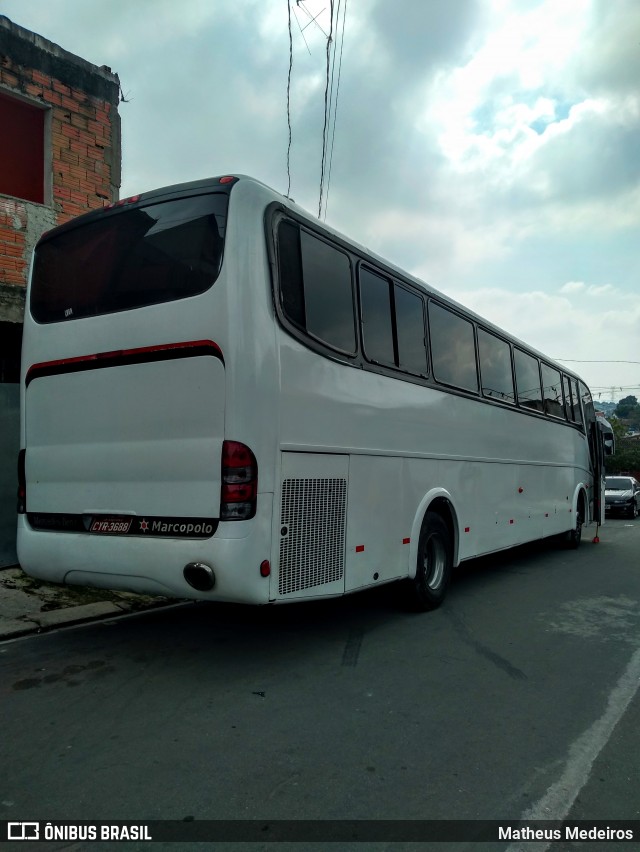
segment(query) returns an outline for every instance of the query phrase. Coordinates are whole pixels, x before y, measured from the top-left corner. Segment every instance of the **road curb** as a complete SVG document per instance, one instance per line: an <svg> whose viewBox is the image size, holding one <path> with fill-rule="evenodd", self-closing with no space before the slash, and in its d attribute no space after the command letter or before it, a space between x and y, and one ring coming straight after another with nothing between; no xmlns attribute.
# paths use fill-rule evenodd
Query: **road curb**
<svg viewBox="0 0 640 852"><path fill-rule="evenodd" d="M104 591L104 599L85 602L73 600L75 593L72 588L39 582L35 587L27 585L29 580L19 566L7 566L0 571L0 641L36 634L64 627L140 612L173 604L175 600L159 597L139 596L132 593Z"/></svg>
<svg viewBox="0 0 640 852"><path fill-rule="evenodd" d="M43 612L35 612L24 615L17 619L5 619L0 622L0 641L21 637L32 634L42 633L64 627L85 623L101 621L116 616L121 616L174 605L175 601L163 601L142 605L129 605L125 603L115 603L104 601Z"/></svg>

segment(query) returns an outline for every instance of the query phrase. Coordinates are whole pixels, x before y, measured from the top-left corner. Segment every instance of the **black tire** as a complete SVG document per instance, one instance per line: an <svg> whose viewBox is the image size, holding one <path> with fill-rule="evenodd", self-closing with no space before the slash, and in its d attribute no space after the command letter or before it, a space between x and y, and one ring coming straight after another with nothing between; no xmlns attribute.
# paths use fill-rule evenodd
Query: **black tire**
<svg viewBox="0 0 640 852"><path fill-rule="evenodd" d="M584 505L582 501L580 501L578 508L575 528L567 532L566 537L566 543L569 549L576 549L580 546L582 535L582 529L584 522Z"/></svg>
<svg viewBox="0 0 640 852"><path fill-rule="evenodd" d="M638 507L635 501L635 499L630 510L629 515L630 519L636 519L638 516Z"/></svg>
<svg viewBox="0 0 640 852"><path fill-rule="evenodd" d="M434 512L427 512L422 525L418 546L416 576L405 581L406 600L411 610L421 612L437 608L444 600L452 571L452 542L449 528L441 516Z"/></svg>

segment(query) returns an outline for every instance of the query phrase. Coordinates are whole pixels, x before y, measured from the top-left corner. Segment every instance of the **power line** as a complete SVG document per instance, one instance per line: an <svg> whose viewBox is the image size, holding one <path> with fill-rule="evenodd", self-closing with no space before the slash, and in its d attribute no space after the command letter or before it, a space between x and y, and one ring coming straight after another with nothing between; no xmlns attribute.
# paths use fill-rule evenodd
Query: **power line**
<svg viewBox="0 0 640 852"><path fill-rule="evenodd" d="M584 363L607 364L640 364L640 361L620 360L587 360L571 359L555 357L553 360L560 361L575 363Z"/></svg>
<svg viewBox="0 0 640 852"><path fill-rule="evenodd" d="M289 197L291 185L290 158L292 139L291 117L290 106L290 98L291 80L293 64L293 46L291 22L291 0L287 0L288 14L289 55L289 63L286 95L287 107L288 142L286 163L287 167L287 197Z"/></svg>
<svg viewBox="0 0 640 852"><path fill-rule="evenodd" d="M314 23L318 29L322 32L325 38L330 38L319 23L317 19L325 10L323 9L317 14L313 17L312 15L301 0L295 0L298 7L302 8L305 13L309 19L309 24L306 25L304 29L312 23Z"/></svg>
<svg viewBox="0 0 640 852"><path fill-rule="evenodd" d="M337 105L339 96L347 4L348 0L338 0L336 12L335 0L330 0L330 24L328 36L317 20L321 12L313 16L301 0L296 0L296 6L292 7L292 0L287 0L289 49L289 65L287 78L286 101L288 137L286 161L287 173L287 198L291 191L291 160L292 138L291 103L291 88L293 68L293 52L292 13L295 19L308 52L311 53L303 31L313 24L322 32L326 39L326 57L324 97L324 116L322 134L322 147L319 194L318 218L322 218L323 204L325 219L326 215L331 176L337 117ZM296 9L302 9L309 20L305 26L301 26ZM338 69L336 75L336 63L338 48L340 42ZM339 14L342 9L342 23ZM334 29L336 33L334 42Z"/></svg>
<svg viewBox="0 0 640 852"><path fill-rule="evenodd" d="M338 37L340 40L340 54L339 58L335 102L333 116L333 125L329 161L324 219L326 219L331 178L332 165L334 146L338 103L341 73L342 59L344 44L345 25L347 6L348 0L344 0L344 6L341 33ZM338 9L336 19L338 22L340 11L340 4L341 0L339 0ZM334 48L334 65L335 63L335 54L336 48Z"/></svg>
<svg viewBox="0 0 640 852"><path fill-rule="evenodd" d="M326 154L329 108L330 64L331 47L333 40L334 0L330 0L330 12L331 18L329 36L327 37L326 56L326 81L324 97L324 122L322 138L322 151L318 216L321 219L323 195Z"/></svg>
<svg viewBox="0 0 640 852"><path fill-rule="evenodd" d="M640 385L630 386L625 386L613 385L613 386L609 384L604 386L590 386L592 390L605 391L611 391L611 390L620 392L626 390L640 390Z"/></svg>
<svg viewBox="0 0 640 852"><path fill-rule="evenodd" d="M309 47L308 43L304 34L304 30L307 25L303 28L300 24L297 13L296 14L295 7L293 11L295 19L306 47L309 54L311 57L311 51Z"/></svg>

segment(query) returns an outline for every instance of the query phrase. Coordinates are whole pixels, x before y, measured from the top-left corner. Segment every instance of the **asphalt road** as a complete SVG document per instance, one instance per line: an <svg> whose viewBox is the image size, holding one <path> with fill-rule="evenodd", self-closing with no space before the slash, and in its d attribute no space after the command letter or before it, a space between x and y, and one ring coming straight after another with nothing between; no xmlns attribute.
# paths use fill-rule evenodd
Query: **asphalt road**
<svg viewBox="0 0 640 852"><path fill-rule="evenodd" d="M529 818L605 820L640 819L640 695L640 521L611 520L601 532L601 544L593 545L587 530L580 551L564 550L548 542L465 564L457 572L446 603L436 612L420 615L404 613L392 588L327 602L265 609L188 604L0 644L0 819L153 820L249 819L496 820ZM308 842L304 849L425 849L431 846L392 843L316 845ZM517 849L507 844L447 844L447 850ZM263 844L214 847L274 851L286 845ZM604 844L551 845L550 850L610 848ZM62 842L49 848L83 849L85 845ZM543 843L521 847L532 852L549 848Z"/></svg>

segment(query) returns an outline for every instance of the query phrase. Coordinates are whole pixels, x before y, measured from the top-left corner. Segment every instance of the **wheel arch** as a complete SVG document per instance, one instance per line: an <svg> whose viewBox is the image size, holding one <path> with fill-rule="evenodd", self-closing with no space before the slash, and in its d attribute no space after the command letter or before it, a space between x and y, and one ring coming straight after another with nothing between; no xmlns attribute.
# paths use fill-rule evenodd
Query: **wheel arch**
<svg viewBox="0 0 640 852"><path fill-rule="evenodd" d="M583 525L587 525L591 520L590 503L586 484L581 482L575 487L572 503L572 526L574 530L577 524L577 520L581 503L583 507L583 513L582 518Z"/></svg>
<svg viewBox="0 0 640 852"><path fill-rule="evenodd" d="M458 519L459 515L455 501L449 491L441 487L436 487L427 492L421 501L416 512L411 531L408 577L413 578L416 574L418 546L422 525L427 512L435 512L441 516L449 529L451 535L453 558L453 567L457 566L459 561L459 524Z"/></svg>

